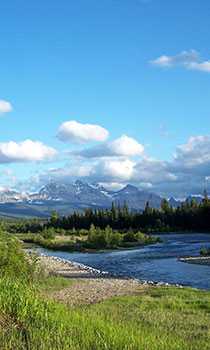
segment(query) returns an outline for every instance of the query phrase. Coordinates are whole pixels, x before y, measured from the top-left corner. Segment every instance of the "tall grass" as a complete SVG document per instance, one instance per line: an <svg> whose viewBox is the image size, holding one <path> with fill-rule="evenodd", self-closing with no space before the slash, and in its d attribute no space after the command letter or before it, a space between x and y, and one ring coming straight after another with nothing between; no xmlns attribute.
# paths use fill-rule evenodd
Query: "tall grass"
<svg viewBox="0 0 210 350"><path fill-rule="evenodd" d="M1 332L0 343L3 349L44 349L53 349L103 350L107 349L120 350L124 349L137 350L188 350L209 349L210 333L210 300L209 293L166 289L160 288L156 291L151 290L138 296L134 296L117 298L95 305L78 309L68 309L64 306L56 303L42 300L36 293L22 284L2 279L0 285L1 312L10 320L10 326Z"/></svg>
<svg viewBox="0 0 210 350"><path fill-rule="evenodd" d="M166 288L154 288L143 290L140 295L116 298L94 305L77 308L68 308L64 305L45 299L40 296L37 286L37 270L27 266L28 262L16 241L4 234L0 234L0 240L7 252L0 251L1 272L0 277L0 349L5 350L92 350L204 350L210 350L210 293L188 289ZM36 273L36 278L30 277ZM9 260L5 259L5 253Z"/></svg>

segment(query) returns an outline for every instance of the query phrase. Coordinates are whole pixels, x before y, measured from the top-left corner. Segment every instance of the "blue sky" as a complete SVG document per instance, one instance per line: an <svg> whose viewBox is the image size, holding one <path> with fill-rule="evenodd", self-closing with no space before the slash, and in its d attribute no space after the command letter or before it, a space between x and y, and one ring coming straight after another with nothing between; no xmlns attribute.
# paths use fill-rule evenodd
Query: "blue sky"
<svg viewBox="0 0 210 350"><path fill-rule="evenodd" d="M0 117L1 130L0 149L0 165L1 187L9 186L30 189L40 186L44 182L54 178L58 181L71 181L75 178L82 177L87 181L99 181L110 187L119 187L127 182L164 194L173 194L180 196L190 192L200 192L203 188L204 180L210 176L210 131L210 46L210 32L209 28L210 8L210 1L184 0L173 1L163 0L76 0L44 1L8 0L0 3L0 80L1 84L0 100L9 102L13 110L7 111L3 108ZM101 126L109 132L109 138L98 140L75 140L75 133L85 124ZM59 128L64 122L73 120L79 123L72 139L72 130L68 130L68 140L57 137ZM123 148L125 144L136 149L128 154L116 152L116 145L111 143L119 139L117 146ZM97 157L84 157L83 150L97 148ZM50 149L38 149L37 140ZM24 153L26 148L29 153L39 152L35 157ZM143 146L145 151L140 151L134 141ZM22 143L28 139L32 141L30 145ZM16 144L11 147L10 140ZM129 139L121 137L125 134Z"/></svg>

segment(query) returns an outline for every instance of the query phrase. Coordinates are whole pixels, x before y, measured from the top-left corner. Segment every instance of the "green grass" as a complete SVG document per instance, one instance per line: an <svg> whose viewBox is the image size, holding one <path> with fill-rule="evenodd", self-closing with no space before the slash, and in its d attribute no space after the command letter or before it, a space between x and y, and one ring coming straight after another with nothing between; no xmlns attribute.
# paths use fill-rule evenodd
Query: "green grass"
<svg viewBox="0 0 210 350"><path fill-rule="evenodd" d="M93 305L71 308L54 301L47 299L45 292L57 290L67 287L70 282L61 278L43 276L41 269L36 269L36 259L29 260L25 257L17 240L12 237L0 232L0 350L7 350L137 350L210 350L210 293L186 288L182 289L170 287L160 287L146 288L137 295L115 298Z"/></svg>
<svg viewBox="0 0 210 350"><path fill-rule="evenodd" d="M105 241L104 234L105 231L101 231L98 235L96 234L94 235L94 239L90 240L89 239L88 235L84 236L71 235L67 236L60 235L56 235L52 238L44 238L41 233L39 234L35 233L15 234L18 239L23 241L27 245L34 244L41 247L52 250L57 251L65 251L69 252L78 251L82 252L87 251L94 251L122 249L126 249L153 244L160 242L159 238L154 237L140 233L139 239L132 241L133 237L130 237L131 241L122 239L127 236L128 240L131 234L121 234L112 232L111 235L113 240L112 244L107 245ZM136 236L133 233L132 236ZM117 238L117 241L114 239Z"/></svg>
<svg viewBox="0 0 210 350"><path fill-rule="evenodd" d="M74 280L65 278L64 277L54 276L46 276L48 277L43 277L36 281L36 287L37 287L39 291L49 293L56 291L58 291L68 287L69 286L73 283L74 283Z"/></svg>
<svg viewBox="0 0 210 350"><path fill-rule="evenodd" d="M0 332L0 343L3 349L43 349L100 350L106 349L121 350L125 349L134 350L196 350L200 349L205 350L210 349L210 293L188 289L164 288L152 288L136 296L115 298L101 303L76 309L69 309L65 306L51 301L44 301L34 289L29 289L26 285L5 280L0 281L0 305L1 313L10 321L10 325Z"/></svg>

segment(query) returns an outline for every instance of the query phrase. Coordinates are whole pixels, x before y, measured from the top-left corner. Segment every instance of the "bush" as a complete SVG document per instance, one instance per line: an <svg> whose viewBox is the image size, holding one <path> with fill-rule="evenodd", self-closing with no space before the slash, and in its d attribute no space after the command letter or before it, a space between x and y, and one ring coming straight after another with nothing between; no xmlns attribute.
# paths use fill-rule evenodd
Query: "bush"
<svg viewBox="0 0 210 350"><path fill-rule="evenodd" d="M124 235L123 240L125 242L136 242L137 240L135 233L132 231L130 231Z"/></svg>
<svg viewBox="0 0 210 350"><path fill-rule="evenodd" d="M210 248L202 247L200 251L200 255L203 256L210 256Z"/></svg>
<svg viewBox="0 0 210 350"><path fill-rule="evenodd" d="M94 228L96 227L92 224L88 233L88 238L87 242L88 246L95 249L102 248L102 249L107 248L115 248L119 246L122 240L122 237L120 233L116 232L113 231L111 227L107 226L104 231L99 228Z"/></svg>
<svg viewBox="0 0 210 350"><path fill-rule="evenodd" d="M149 237L143 233L139 231L140 232L137 232L135 236L137 241L140 243L145 243L145 240Z"/></svg>
<svg viewBox="0 0 210 350"><path fill-rule="evenodd" d="M8 276L12 276L15 280L17 276L28 280L32 280L35 276L35 272L37 272L37 267L36 260L32 255L31 258L26 256L21 247L21 245L17 238L16 238L11 235L4 232L0 232L0 277Z"/></svg>
<svg viewBox="0 0 210 350"><path fill-rule="evenodd" d="M44 228L44 229L41 233L42 237L45 239L54 239L55 237L55 232L54 228L50 227L52 228Z"/></svg>

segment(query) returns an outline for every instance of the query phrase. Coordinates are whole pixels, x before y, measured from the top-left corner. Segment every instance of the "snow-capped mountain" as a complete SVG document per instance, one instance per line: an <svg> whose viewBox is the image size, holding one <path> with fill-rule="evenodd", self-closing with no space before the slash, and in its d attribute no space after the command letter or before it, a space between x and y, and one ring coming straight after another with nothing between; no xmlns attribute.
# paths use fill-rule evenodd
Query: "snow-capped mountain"
<svg viewBox="0 0 210 350"><path fill-rule="evenodd" d="M109 191L99 184L89 184L78 180L71 184L51 182L45 185L36 193L23 193L9 189L4 189L0 190L0 215L11 215L18 213L21 217L23 212L27 216L49 216L52 210L55 209L63 215L65 215L75 210L82 210L89 207L94 208L110 208L113 202L122 205L126 202L131 210L143 210L147 202L154 208L160 208L162 199L160 196L154 193L142 190L132 185L126 185L123 189L116 191ZM168 203L173 207L180 206L183 201L171 197ZM202 201L203 196L189 196L188 200L194 199L198 202Z"/></svg>
<svg viewBox="0 0 210 350"><path fill-rule="evenodd" d="M58 201L68 203L79 203L89 205L107 206L111 199L109 192L105 190L102 186L91 184L85 183L81 181L77 180L75 183L71 184L50 183L42 187L38 193L30 196L30 200L53 201Z"/></svg>
<svg viewBox="0 0 210 350"><path fill-rule="evenodd" d="M21 202L29 199L29 197L27 193L21 193L14 190L7 189L3 189L1 190L0 191L0 203L12 203Z"/></svg>
<svg viewBox="0 0 210 350"><path fill-rule="evenodd" d="M124 188L118 191L109 191L99 184L89 184L78 180L74 183L70 184L51 182L42 187L38 192L30 194L28 193L22 193L12 190L0 191L0 203L21 203L25 205L46 206L56 207L59 206L65 206L68 208L83 209L86 207L95 207L93 208L102 207L107 208L111 206L112 202L122 205L126 202L131 209L139 210L144 208L147 201L149 201L151 206L156 208L160 207L161 199L158 195L144 191L139 190L137 187L130 185L125 186Z"/></svg>
<svg viewBox="0 0 210 350"><path fill-rule="evenodd" d="M39 193L30 196L30 200L49 201L57 201L74 204L81 205L82 207L87 206L110 207L112 202L122 205L126 202L131 209L143 209L147 201L149 201L151 206L156 208L160 207L161 201L161 197L155 194L139 190L136 186L129 185L118 191L108 191L102 186L98 184L91 184L85 183L81 181L77 181L72 184L66 184L50 183L40 189Z"/></svg>
<svg viewBox="0 0 210 350"><path fill-rule="evenodd" d="M114 193L113 192L112 198L112 202L114 199L114 202L121 204L121 205L126 202L130 208L135 209L144 209L147 202L149 202L150 206L154 208L158 208L160 207L162 198L159 196L153 193L141 190L136 187L132 185L128 185L122 189L121 190Z"/></svg>

